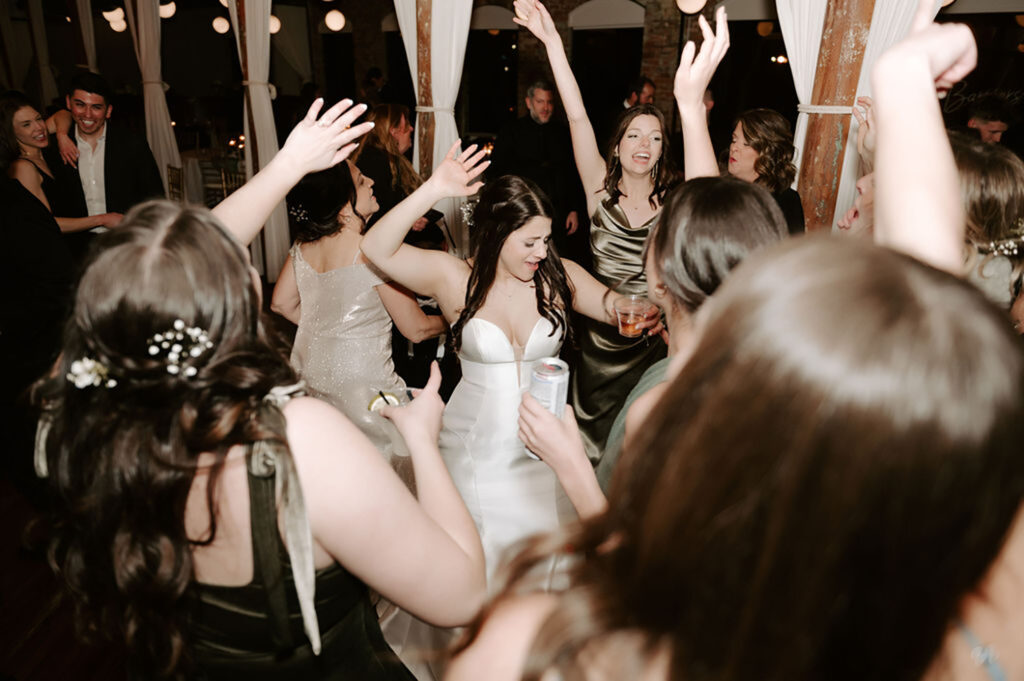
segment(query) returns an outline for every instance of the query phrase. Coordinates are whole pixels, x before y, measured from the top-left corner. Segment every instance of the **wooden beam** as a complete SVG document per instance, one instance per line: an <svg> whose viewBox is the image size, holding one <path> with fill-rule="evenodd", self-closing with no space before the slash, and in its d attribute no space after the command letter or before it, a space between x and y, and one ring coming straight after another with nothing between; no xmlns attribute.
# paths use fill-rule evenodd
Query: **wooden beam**
<svg viewBox="0 0 1024 681"><path fill-rule="evenodd" d="M417 76L418 107L432 107L431 60L432 0L416 0L417 36ZM434 116L431 112L418 113L416 126L419 144L419 174L424 178L429 177L433 170Z"/></svg>
<svg viewBox="0 0 1024 681"><path fill-rule="evenodd" d="M873 12L875 0L828 0L811 101L813 105L851 106L854 102ZM799 188L808 230L831 229L834 218L835 206L851 120L851 114L821 114L811 113L809 118L800 171Z"/></svg>

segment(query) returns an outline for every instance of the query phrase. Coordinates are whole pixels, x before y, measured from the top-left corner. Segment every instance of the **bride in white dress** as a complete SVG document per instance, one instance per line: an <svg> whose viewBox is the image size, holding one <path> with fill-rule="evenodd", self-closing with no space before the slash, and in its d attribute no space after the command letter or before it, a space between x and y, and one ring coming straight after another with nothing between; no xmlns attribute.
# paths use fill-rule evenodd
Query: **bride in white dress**
<svg viewBox="0 0 1024 681"><path fill-rule="evenodd" d="M501 177L484 188L473 214L469 260L465 261L443 252L421 250L402 242L415 220L444 197L473 195L483 184L473 180L488 166L474 146L458 154L457 143L427 182L377 222L362 241L364 255L391 279L419 294L435 298L450 327L464 375L445 409L440 444L443 458L478 527L485 553L489 581L500 566L505 549L532 535L556 529L576 516L552 470L544 463L529 457L518 433L518 410L522 394L528 387L534 361L557 354L568 329L568 307L592 318L612 323L614 296L575 262L560 259L552 252L550 202L534 184L514 176ZM401 641L388 638L405 661ZM549 566L548 584L554 570Z"/></svg>

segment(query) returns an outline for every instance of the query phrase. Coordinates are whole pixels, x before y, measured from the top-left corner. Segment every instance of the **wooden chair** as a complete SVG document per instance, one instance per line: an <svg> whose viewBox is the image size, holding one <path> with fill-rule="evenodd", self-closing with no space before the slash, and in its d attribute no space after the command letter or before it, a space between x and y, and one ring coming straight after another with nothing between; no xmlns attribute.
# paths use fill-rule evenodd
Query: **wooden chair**
<svg viewBox="0 0 1024 681"><path fill-rule="evenodd" d="M167 198L173 201L184 202L183 172L182 168L170 165L167 165Z"/></svg>

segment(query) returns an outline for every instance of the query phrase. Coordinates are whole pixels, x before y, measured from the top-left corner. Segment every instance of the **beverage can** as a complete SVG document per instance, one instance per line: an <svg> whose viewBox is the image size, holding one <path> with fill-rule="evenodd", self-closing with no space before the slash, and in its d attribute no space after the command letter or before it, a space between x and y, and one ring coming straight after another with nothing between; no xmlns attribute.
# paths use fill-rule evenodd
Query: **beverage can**
<svg viewBox="0 0 1024 681"><path fill-rule="evenodd" d="M547 357L539 360L534 364L531 377L530 394L549 411L557 417L562 418L567 400L569 376L569 369L567 363L557 357Z"/></svg>

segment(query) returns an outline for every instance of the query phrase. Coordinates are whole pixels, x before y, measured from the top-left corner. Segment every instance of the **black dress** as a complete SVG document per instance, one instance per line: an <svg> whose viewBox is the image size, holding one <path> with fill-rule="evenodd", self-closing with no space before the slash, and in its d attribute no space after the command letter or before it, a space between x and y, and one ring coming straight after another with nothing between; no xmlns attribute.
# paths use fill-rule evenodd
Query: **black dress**
<svg viewBox="0 0 1024 681"><path fill-rule="evenodd" d="M250 472L248 476L252 532L254 580L244 587L227 587L194 583L191 591L192 619L189 625L193 655L197 669L196 678L208 681L243 679L253 681L287 679L291 681L340 681L344 680L411 681L415 679L385 642L366 585L338 564L317 571L315 605L321 633L322 653L314 655L305 634L290 564L278 529L274 477L259 478ZM275 611L275 603L281 603L281 609Z"/></svg>
<svg viewBox="0 0 1024 681"><path fill-rule="evenodd" d="M787 226L790 235L803 234L806 230L804 216L801 199L798 193L792 188L786 188L781 191L773 194L773 196L783 213Z"/></svg>

